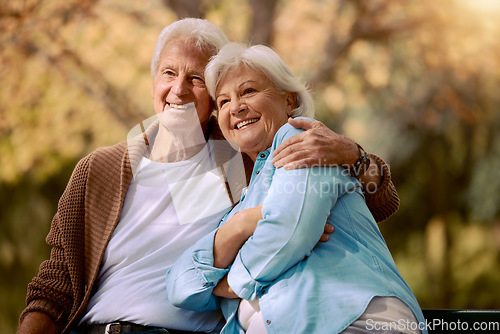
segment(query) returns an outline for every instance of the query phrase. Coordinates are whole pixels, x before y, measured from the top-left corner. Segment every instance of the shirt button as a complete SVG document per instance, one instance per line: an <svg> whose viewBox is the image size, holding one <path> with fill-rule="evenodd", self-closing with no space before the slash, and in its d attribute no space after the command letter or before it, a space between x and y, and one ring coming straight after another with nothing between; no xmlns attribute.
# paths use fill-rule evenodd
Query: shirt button
<svg viewBox="0 0 500 334"><path fill-rule="evenodd" d="M266 324L269 325L271 324L271 320L266 320Z"/></svg>
<svg viewBox="0 0 500 334"><path fill-rule="evenodd" d="M266 156L263 152L260 156L261 158L265 158Z"/></svg>
<svg viewBox="0 0 500 334"><path fill-rule="evenodd" d="M257 171L256 174L257 175L261 172L259 171Z"/></svg>

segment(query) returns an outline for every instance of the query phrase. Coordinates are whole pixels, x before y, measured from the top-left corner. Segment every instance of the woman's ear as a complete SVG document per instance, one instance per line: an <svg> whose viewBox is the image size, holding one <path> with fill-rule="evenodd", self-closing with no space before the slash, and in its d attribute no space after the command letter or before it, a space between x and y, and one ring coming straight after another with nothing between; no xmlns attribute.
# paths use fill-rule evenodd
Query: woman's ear
<svg viewBox="0 0 500 334"><path fill-rule="evenodd" d="M290 118L292 115L292 111L296 108L297 102L297 96L296 92L287 92L286 94L286 98L287 114Z"/></svg>

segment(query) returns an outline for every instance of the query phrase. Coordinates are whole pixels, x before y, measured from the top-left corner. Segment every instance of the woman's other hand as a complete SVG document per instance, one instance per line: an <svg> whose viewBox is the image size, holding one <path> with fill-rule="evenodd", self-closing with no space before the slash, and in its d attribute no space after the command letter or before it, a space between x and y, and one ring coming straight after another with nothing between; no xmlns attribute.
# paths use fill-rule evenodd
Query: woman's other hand
<svg viewBox="0 0 500 334"><path fill-rule="evenodd" d="M214 295L225 298L231 298L229 299L235 298L239 298L234 292L230 286L229 285L227 279L227 274L216 286L212 292Z"/></svg>
<svg viewBox="0 0 500 334"><path fill-rule="evenodd" d="M262 203L261 205L251 208L243 210L237 213L230 219L216 232L214 242L214 267L221 268L227 268L234 260L241 247L254 232L257 225L258 221L262 219Z"/></svg>

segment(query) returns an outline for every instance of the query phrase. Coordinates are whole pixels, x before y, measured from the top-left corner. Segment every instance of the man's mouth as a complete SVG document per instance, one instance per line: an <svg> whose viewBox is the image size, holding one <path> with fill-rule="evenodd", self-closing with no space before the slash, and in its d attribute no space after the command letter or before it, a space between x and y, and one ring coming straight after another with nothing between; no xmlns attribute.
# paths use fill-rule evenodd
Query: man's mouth
<svg viewBox="0 0 500 334"><path fill-rule="evenodd" d="M260 118L252 118L254 119L250 119L246 120L236 123L235 128L239 130L240 129L248 125L256 122L260 120Z"/></svg>
<svg viewBox="0 0 500 334"><path fill-rule="evenodd" d="M187 110L194 109L195 111L195 106L194 102L192 102L184 104L177 104L169 102L166 102L166 104L164 108L164 112L165 111L168 109L177 111L182 112L186 112Z"/></svg>
<svg viewBox="0 0 500 334"><path fill-rule="evenodd" d="M171 108L172 108L180 110L184 110L188 108L189 104L176 104L167 102L167 105Z"/></svg>

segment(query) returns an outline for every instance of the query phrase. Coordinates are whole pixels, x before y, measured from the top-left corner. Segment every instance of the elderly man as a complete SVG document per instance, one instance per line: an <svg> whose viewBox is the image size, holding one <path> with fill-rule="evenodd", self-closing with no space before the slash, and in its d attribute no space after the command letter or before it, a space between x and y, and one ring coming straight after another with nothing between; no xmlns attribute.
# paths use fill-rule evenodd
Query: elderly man
<svg viewBox="0 0 500 334"><path fill-rule="evenodd" d="M195 312L174 308L166 297L164 275L179 255L198 239L217 227L220 219L237 201L245 180L244 170L252 171L251 161L245 157L241 159L222 138L212 114L214 107L204 84L204 70L208 60L228 41L222 31L211 23L198 19L184 19L167 26L159 36L152 60L152 96L157 120L148 126L140 125L138 134L115 146L97 149L79 162L60 200L46 241L52 245L50 259L42 263L38 274L28 286L27 306L21 315L18 333L115 333L138 332L162 333L219 332L223 319L218 312ZM376 188L366 192L367 203L377 220L382 220L397 210L399 202L386 165L375 156L366 154L350 139L335 134L320 123L300 122L296 125L311 129L278 149L275 164L279 166L311 165L321 161L327 164L342 164L352 166L351 170L365 185Z"/></svg>

